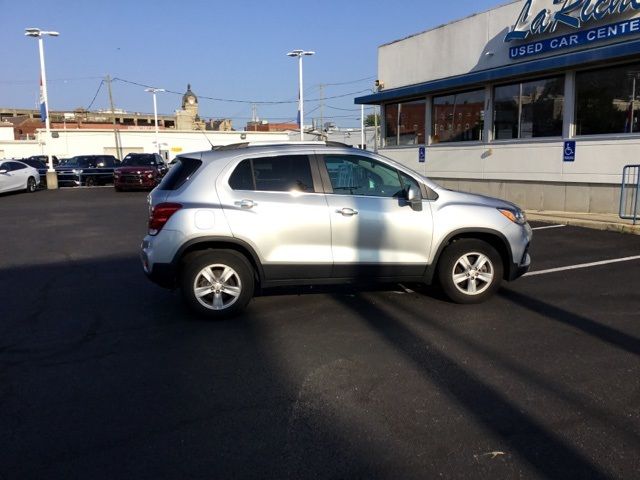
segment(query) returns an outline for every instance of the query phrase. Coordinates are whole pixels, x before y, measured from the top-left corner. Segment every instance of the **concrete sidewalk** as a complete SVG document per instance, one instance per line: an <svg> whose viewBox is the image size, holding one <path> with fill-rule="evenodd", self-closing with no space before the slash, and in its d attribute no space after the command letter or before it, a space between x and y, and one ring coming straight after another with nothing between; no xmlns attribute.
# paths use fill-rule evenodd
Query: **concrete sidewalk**
<svg viewBox="0 0 640 480"><path fill-rule="evenodd" d="M556 224L562 224L596 229L610 231L640 235L640 221L636 222L635 226L631 220L623 220L616 214L601 214L572 212L550 211L539 211L527 210L526 213L528 220L546 222Z"/></svg>

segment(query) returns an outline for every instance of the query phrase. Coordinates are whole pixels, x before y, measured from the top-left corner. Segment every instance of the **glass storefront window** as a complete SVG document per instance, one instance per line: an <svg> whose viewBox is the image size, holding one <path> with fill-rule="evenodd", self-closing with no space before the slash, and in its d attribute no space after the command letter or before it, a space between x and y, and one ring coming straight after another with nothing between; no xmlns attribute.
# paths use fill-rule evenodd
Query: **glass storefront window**
<svg viewBox="0 0 640 480"><path fill-rule="evenodd" d="M635 133L640 133L640 64L633 64L617 67L610 67L600 70L576 73L576 135Z"/></svg>
<svg viewBox="0 0 640 480"><path fill-rule="evenodd" d="M403 103L400 106L399 121L399 145L419 145L425 143L425 128L426 105L425 101L413 101L415 102Z"/></svg>
<svg viewBox="0 0 640 480"><path fill-rule="evenodd" d="M496 87L494 91L494 136L495 140L561 136L563 123L564 93L564 76L550 78Z"/></svg>
<svg viewBox="0 0 640 480"><path fill-rule="evenodd" d="M388 104L384 106L384 115L385 123L384 127L385 137L385 146L396 146L398 143L398 120L399 104Z"/></svg>
<svg viewBox="0 0 640 480"><path fill-rule="evenodd" d="M410 145L425 144L425 132L426 128L425 123L426 105L425 101L416 101L398 104L387 104L384 109L385 113L385 146Z"/></svg>
<svg viewBox="0 0 640 480"><path fill-rule="evenodd" d="M485 94L484 89L456 94L436 97L433 98L432 121L432 135L433 143L469 141L481 141L484 127L484 106Z"/></svg>

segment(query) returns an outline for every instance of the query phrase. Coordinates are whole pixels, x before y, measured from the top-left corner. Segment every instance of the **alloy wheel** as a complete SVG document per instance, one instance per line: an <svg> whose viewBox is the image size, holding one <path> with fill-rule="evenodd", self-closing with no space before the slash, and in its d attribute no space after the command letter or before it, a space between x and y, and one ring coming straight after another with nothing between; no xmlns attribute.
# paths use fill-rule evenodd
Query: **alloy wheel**
<svg viewBox="0 0 640 480"><path fill-rule="evenodd" d="M233 305L238 299L242 291L242 283L238 274L233 268L223 264L214 264L205 267L196 275L193 285L193 292L198 302L207 309L219 311L227 309Z"/></svg>

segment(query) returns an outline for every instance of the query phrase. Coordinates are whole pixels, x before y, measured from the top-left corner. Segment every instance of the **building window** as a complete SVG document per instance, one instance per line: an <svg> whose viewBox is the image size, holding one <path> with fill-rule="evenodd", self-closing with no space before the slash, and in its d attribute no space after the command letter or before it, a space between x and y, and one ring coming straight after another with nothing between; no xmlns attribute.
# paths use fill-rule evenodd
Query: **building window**
<svg viewBox="0 0 640 480"><path fill-rule="evenodd" d="M640 102L640 63L617 67L611 67L601 70L582 72L576 73L576 135L635 133L640 132L639 118Z"/></svg>
<svg viewBox="0 0 640 480"><path fill-rule="evenodd" d="M564 76L550 78L496 87L494 91L494 139L499 140L562 136L564 97Z"/></svg>
<svg viewBox="0 0 640 480"><path fill-rule="evenodd" d="M435 97L433 98L432 129L432 137L433 143L471 141L481 141L484 127L484 107L485 93L483 89L474 91Z"/></svg>
<svg viewBox="0 0 640 480"><path fill-rule="evenodd" d="M424 100L410 102L385 105L385 146L408 145L417 145L425 143L425 130L426 104Z"/></svg>
<svg viewBox="0 0 640 480"><path fill-rule="evenodd" d="M384 106L385 120L385 146L393 146L398 145L398 120L399 104L388 104Z"/></svg>

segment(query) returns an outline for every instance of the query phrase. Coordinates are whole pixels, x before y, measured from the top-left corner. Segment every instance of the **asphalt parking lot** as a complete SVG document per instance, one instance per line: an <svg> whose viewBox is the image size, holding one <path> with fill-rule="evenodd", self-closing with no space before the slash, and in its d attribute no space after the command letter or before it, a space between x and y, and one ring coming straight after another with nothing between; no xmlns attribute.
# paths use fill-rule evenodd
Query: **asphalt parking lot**
<svg viewBox="0 0 640 480"><path fill-rule="evenodd" d="M116 193L110 188L60 190L0 196L0 479L227 478L637 478L640 466L640 258L640 240L632 235L534 223L533 274L503 286L499 294L484 305L460 306L446 302L436 289L410 285L390 285L372 289L336 287L276 290L252 301L243 316L232 321L210 322L189 315L176 294L153 285L142 274L137 248L146 231L146 193ZM628 260L557 271L544 271L614 259Z"/></svg>

